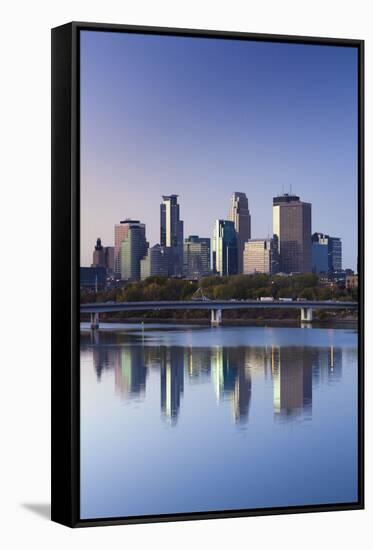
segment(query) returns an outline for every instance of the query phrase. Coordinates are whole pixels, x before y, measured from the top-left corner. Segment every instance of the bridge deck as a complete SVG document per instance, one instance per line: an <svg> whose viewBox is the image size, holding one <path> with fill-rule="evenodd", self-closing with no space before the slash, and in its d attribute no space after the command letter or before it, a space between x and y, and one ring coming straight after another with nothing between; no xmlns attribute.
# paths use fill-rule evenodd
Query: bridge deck
<svg viewBox="0 0 373 550"><path fill-rule="evenodd" d="M191 300L187 301L158 301L136 302L114 302L80 304L80 313L99 313L129 311L164 310L209 310L264 309L272 308L280 309L301 309L306 308L330 310L351 309L358 309L358 302L334 301L293 301L289 302L274 300L276 301L238 300L221 301L207 300Z"/></svg>

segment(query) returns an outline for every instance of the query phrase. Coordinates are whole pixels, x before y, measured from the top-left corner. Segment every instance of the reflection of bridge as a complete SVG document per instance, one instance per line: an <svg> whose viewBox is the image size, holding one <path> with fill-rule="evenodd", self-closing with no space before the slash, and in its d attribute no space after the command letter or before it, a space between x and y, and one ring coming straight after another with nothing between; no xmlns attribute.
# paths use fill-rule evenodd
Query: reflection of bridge
<svg viewBox="0 0 373 550"><path fill-rule="evenodd" d="M163 301L131 302L112 302L80 304L80 313L89 313L91 316L91 328L95 329L99 327L99 313L109 313L133 311L140 311L181 310L211 310L211 325L216 326L221 324L223 310L254 309L296 309L301 311L301 322L312 322L314 310L356 310L358 306L358 302L344 301L309 301L305 300L293 301L283 301L277 300L271 301L249 300L191 300L187 301Z"/></svg>

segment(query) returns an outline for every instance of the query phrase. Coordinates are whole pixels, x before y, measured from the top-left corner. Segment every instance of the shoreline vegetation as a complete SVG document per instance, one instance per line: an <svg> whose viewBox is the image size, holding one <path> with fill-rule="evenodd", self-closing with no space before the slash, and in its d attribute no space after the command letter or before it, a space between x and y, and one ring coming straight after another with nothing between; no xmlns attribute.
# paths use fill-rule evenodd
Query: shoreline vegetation
<svg viewBox="0 0 373 550"><path fill-rule="evenodd" d="M193 300L198 295L210 300L232 300L259 299L263 297L314 300L356 301L358 297L358 288L349 290L335 283L322 281L317 275L307 273L292 275L271 275L261 274L227 276L229 277L211 276L195 281L180 279L157 277L150 277L142 281L126 283L122 286L97 292L81 289L80 296L81 303L108 302L180 300ZM145 311L134 316L132 312L105 313L100 314L101 321L112 323L124 322L165 323L189 323L206 324L210 322L210 312L201 310L183 311L171 311ZM244 324L276 322L281 324L300 323L299 312L291 309L269 309L255 309L224 311L222 324ZM314 310L314 321L324 323L357 323L357 312ZM81 321L89 320L89 316L81 314Z"/></svg>

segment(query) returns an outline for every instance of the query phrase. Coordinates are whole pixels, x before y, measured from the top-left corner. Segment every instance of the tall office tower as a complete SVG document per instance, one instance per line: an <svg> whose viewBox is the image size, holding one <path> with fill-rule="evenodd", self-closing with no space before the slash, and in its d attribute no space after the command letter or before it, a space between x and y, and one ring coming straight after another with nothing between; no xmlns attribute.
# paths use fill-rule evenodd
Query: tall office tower
<svg viewBox="0 0 373 550"><path fill-rule="evenodd" d="M183 222L180 218L180 206L177 201L178 195L170 195L168 196L162 196L163 201L160 206L160 244L171 248L171 275L179 276L182 275L183 267Z"/></svg>
<svg viewBox="0 0 373 550"><path fill-rule="evenodd" d="M328 269L330 273L337 271L342 271L342 243L340 238L334 237L328 237Z"/></svg>
<svg viewBox="0 0 373 550"><path fill-rule="evenodd" d="M327 273L332 274L342 270L342 246L341 239L336 237L331 237L328 235L321 233L314 233L312 236L312 271L317 274L322 273Z"/></svg>
<svg viewBox="0 0 373 550"><path fill-rule="evenodd" d="M246 274L261 273L270 274L274 274L278 272L279 268L278 243L277 237L266 239L251 239L245 243L244 252L244 267L243 272Z"/></svg>
<svg viewBox="0 0 373 550"><path fill-rule="evenodd" d="M126 238L128 234L128 230L131 223L139 223L139 221L137 220L126 219L120 222L120 224L116 224L114 227L115 236L114 234L114 271L119 275L121 272L121 265L120 250L122 241Z"/></svg>
<svg viewBox="0 0 373 550"><path fill-rule="evenodd" d="M211 253L210 248L210 238L202 238L195 235L190 235L184 242L184 274L188 277L198 279L209 274L211 269L210 262L210 257Z"/></svg>
<svg viewBox="0 0 373 550"><path fill-rule="evenodd" d="M237 234L235 230L233 221L225 220L216 220L214 227L212 247L212 251L213 271L222 276L232 275L237 274Z"/></svg>
<svg viewBox="0 0 373 550"><path fill-rule="evenodd" d="M238 273L243 273L243 261L244 245L251 237L251 218L248 206L248 201L245 193L239 192L234 192L231 197L230 207L228 217L229 221L233 221L235 229L237 233L238 263Z"/></svg>
<svg viewBox="0 0 373 550"><path fill-rule="evenodd" d="M280 271L286 273L297 273L311 272L312 265L311 258L311 203L301 202L299 197L294 195L285 194L273 198L273 234L277 236L278 240L280 260Z"/></svg>
<svg viewBox="0 0 373 550"><path fill-rule="evenodd" d="M120 271L122 279L131 281L140 280L141 273L140 269L141 259L145 257L147 253L148 245L145 235L145 224L135 221L131 222L127 221L128 228L127 231L127 235L122 241L120 247Z"/></svg>
<svg viewBox="0 0 373 550"><path fill-rule="evenodd" d="M154 246L147 249L147 253L145 257L141 259L140 265L141 273L141 279L143 280L148 277L153 276L168 277L170 272L170 248L158 244Z"/></svg>
<svg viewBox="0 0 373 550"><path fill-rule="evenodd" d="M312 272L316 274L328 273L329 269L328 267L329 257L329 240L328 236L321 233L314 233L312 236Z"/></svg>

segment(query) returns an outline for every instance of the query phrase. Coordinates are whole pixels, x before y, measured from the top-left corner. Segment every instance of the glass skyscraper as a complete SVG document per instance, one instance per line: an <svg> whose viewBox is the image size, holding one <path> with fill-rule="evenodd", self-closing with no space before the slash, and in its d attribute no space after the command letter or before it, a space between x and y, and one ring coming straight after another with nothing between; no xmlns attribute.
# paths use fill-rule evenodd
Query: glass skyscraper
<svg viewBox="0 0 373 550"><path fill-rule="evenodd" d="M337 237L333 237L320 233L314 233L312 236L312 271L315 273L329 273L330 275L334 273L342 270L342 246L341 239Z"/></svg>
<svg viewBox="0 0 373 550"><path fill-rule="evenodd" d="M180 218L180 206L177 201L178 195L171 195L167 196L162 196L163 201L160 206L160 244L171 248L171 275L182 275L183 267L183 222Z"/></svg>
<svg viewBox="0 0 373 550"><path fill-rule="evenodd" d="M311 272L312 268L311 247L311 203L302 202L299 197L294 195L285 194L273 198L273 234L277 236L280 256L280 271L286 273L298 273Z"/></svg>
<svg viewBox="0 0 373 550"><path fill-rule="evenodd" d="M251 237L251 218L248 206L248 200L245 193L239 192L234 192L231 197L230 207L228 217L228 219L234 223L234 226L237 233L237 251L238 273L243 273L243 261L244 245Z"/></svg>
<svg viewBox="0 0 373 550"><path fill-rule="evenodd" d="M342 243L340 238L334 237L328 237L329 244L328 249L328 266L329 272L333 272L342 270Z"/></svg>
<svg viewBox="0 0 373 550"><path fill-rule="evenodd" d="M123 240L127 237L129 228L131 224L141 223L137 220L132 220L127 218L114 226L114 270L116 274L121 275L121 244Z"/></svg>
<svg viewBox="0 0 373 550"><path fill-rule="evenodd" d="M210 262L210 257L211 253L210 246L210 238L202 238L195 235L190 235L184 242L184 274L190 278L199 278L208 275L211 269Z"/></svg>
<svg viewBox="0 0 373 550"><path fill-rule="evenodd" d="M148 277L153 276L168 277L170 272L170 248L158 244L148 249L146 256L141 260L141 279L143 280Z"/></svg>
<svg viewBox="0 0 373 550"><path fill-rule="evenodd" d="M147 253L148 245L145 235L145 224L138 222L128 222L127 236L122 241L120 247L120 268L121 278L124 280L134 281L140 279L141 275L140 265L141 259L145 257Z"/></svg>
<svg viewBox="0 0 373 550"><path fill-rule="evenodd" d="M237 242L237 234L234 226L234 222L229 220L216 220L213 233L212 251L213 269L214 272L222 276L232 275L237 274L238 265Z"/></svg>

